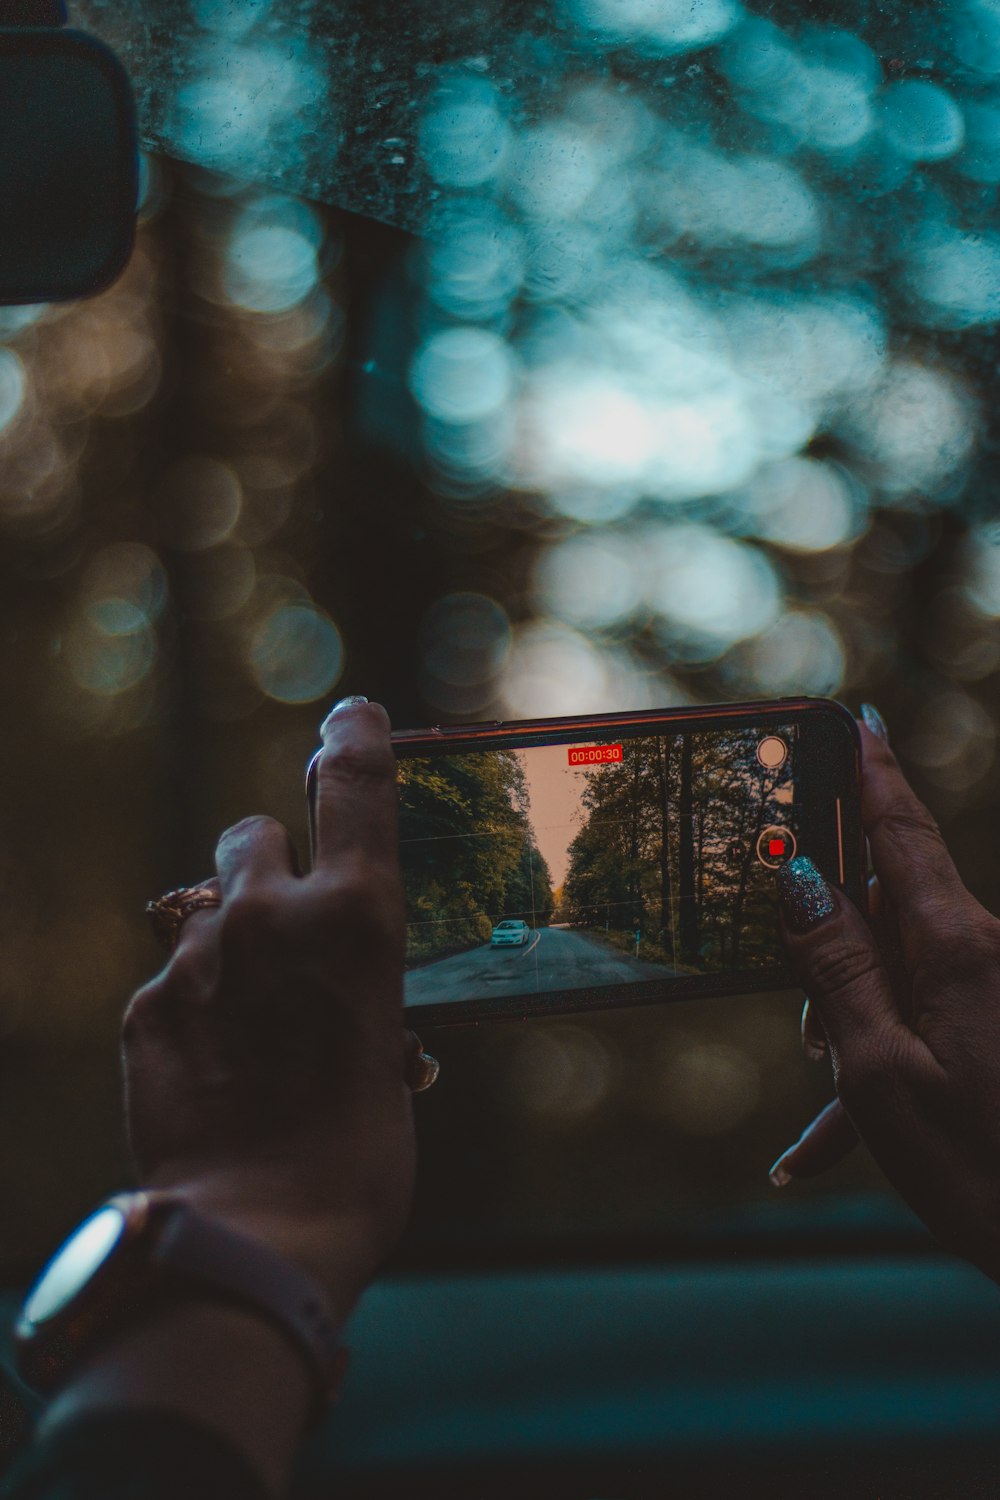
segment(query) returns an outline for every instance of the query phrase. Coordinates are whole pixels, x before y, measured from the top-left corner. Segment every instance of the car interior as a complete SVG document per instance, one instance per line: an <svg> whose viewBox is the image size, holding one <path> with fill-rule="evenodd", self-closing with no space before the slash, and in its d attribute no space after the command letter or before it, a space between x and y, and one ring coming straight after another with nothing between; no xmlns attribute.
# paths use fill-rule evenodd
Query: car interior
<svg viewBox="0 0 1000 1500"><path fill-rule="evenodd" d="M42 1403L16 1375L9 1329L43 1262L92 1206L135 1182L122 1127L118 1025L128 995L160 962L143 910L150 895L205 877L219 829L254 811L279 817L308 851L303 776L326 705L345 692L379 699L398 728L806 695L879 704L905 772L933 812L971 892L998 911L1000 528L996 520L995 326L1000 316L1000 26L992 0L868 6L857 0L482 0L482 4L299 0L68 0L65 21L115 53L133 90L139 146L134 245L100 291L0 296L0 666L8 716L2 744L0 991L0 1465L27 1440ZM801 1054L802 992L792 989L420 1030L442 1076L415 1104L421 1162L411 1226L350 1320L350 1368L339 1405L299 1453L292 1494L353 1500L722 1500L995 1500L1000 1493L1000 1300L991 1281L937 1246L860 1146L826 1175L775 1189L767 1170L834 1094L830 1068ZM6 28L59 26L62 6L0 5L0 75ZM17 174L0 165L0 188L17 202Z"/></svg>

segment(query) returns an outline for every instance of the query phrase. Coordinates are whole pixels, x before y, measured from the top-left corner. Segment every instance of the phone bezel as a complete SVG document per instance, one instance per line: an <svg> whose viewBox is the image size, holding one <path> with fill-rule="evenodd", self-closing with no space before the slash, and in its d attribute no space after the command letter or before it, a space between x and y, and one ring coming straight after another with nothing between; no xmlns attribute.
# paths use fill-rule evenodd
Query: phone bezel
<svg viewBox="0 0 1000 1500"><path fill-rule="evenodd" d="M856 719L844 705L830 698L793 697L717 705L692 705L618 713L408 729L392 732L392 742L398 758L515 747L528 744L567 743L620 729L628 738L647 732L712 730L737 727L756 728L793 721L801 724L803 766L816 770L821 790L802 795L823 816L819 798L827 796L827 823L811 846L825 873L863 912L867 912L866 850L860 813L861 741ZM404 1006L407 1018L419 1017L421 1027L479 1024L484 1021L517 1020L726 995L758 993L798 988L789 966L784 962L759 968L587 988ZM837 872L831 860L833 813L838 796L841 803ZM317 753L306 774L312 832ZM848 732L843 739L833 733L835 723ZM843 881L837 878L842 855Z"/></svg>

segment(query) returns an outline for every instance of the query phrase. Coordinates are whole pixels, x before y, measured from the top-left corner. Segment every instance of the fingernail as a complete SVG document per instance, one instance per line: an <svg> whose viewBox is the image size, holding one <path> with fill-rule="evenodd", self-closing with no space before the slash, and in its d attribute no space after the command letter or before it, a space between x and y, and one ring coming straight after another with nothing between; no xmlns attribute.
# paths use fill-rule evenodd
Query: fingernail
<svg viewBox="0 0 1000 1500"><path fill-rule="evenodd" d="M330 711L331 715L349 707L359 705L366 704L370 701L364 695L350 695L340 700L334 705Z"/></svg>
<svg viewBox="0 0 1000 1500"><path fill-rule="evenodd" d="M824 1060L827 1054L827 1042L818 1025L811 1002L807 997L803 1008L800 1026L800 1034L804 1053L809 1060L816 1062Z"/></svg>
<svg viewBox="0 0 1000 1500"><path fill-rule="evenodd" d="M873 705L866 703L861 704L861 716L864 723L871 733L875 735L888 745L889 737L887 727L880 713Z"/></svg>
<svg viewBox="0 0 1000 1500"><path fill-rule="evenodd" d="M769 1171L769 1179L774 1187L779 1188L786 1186L792 1179L792 1175L783 1164L784 1160L791 1153L785 1152L778 1158Z"/></svg>
<svg viewBox="0 0 1000 1500"><path fill-rule="evenodd" d="M793 932L805 933L836 910L836 905L829 887L817 868L807 856L799 855L777 870L776 878L785 919Z"/></svg>

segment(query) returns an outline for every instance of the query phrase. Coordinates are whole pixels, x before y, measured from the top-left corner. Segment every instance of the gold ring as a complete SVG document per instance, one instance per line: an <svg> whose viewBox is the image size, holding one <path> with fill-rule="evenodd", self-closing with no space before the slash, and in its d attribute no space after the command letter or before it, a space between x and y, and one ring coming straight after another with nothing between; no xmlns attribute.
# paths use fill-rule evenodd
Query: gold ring
<svg viewBox="0 0 1000 1500"><path fill-rule="evenodd" d="M147 904L146 913L150 919L156 937L165 949L172 952L176 948L183 922L196 910L222 907L222 896L216 884L205 882L195 886L182 888L169 892Z"/></svg>

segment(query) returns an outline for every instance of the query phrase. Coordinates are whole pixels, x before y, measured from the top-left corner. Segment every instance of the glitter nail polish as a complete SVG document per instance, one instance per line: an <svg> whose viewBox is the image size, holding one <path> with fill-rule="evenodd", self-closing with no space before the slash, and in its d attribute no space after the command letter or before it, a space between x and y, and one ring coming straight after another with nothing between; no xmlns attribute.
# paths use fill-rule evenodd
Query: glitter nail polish
<svg viewBox="0 0 1000 1500"><path fill-rule="evenodd" d="M884 720L879 712L872 704L862 703L860 712L863 721L869 731L888 744L889 738L887 727Z"/></svg>
<svg viewBox="0 0 1000 1500"><path fill-rule="evenodd" d="M776 876L783 912L789 928L795 933L804 933L832 914L837 908L828 884L808 856L798 856L779 869Z"/></svg>

